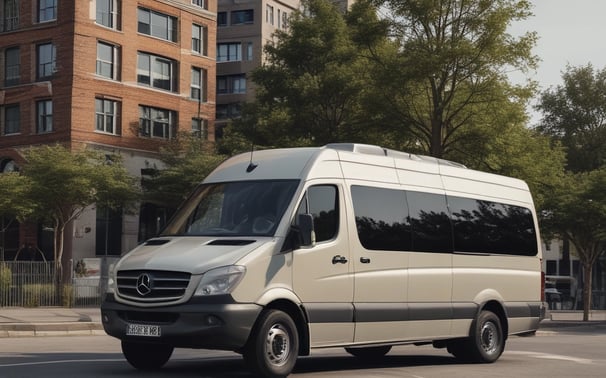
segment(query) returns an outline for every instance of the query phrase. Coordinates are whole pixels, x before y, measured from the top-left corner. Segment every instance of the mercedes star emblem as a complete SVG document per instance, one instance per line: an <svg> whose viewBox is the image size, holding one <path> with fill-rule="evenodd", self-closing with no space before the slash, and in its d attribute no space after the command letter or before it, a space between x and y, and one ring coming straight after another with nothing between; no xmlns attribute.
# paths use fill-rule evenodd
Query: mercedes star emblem
<svg viewBox="0 0 606 378"><path fill-rule="evenodd" d="M137 292L142 296L146 296L148 294L152 291L152 279L150 275L146 273L142 273L144 274L139 275L137 279L137 283L136 288Z"/></svg>

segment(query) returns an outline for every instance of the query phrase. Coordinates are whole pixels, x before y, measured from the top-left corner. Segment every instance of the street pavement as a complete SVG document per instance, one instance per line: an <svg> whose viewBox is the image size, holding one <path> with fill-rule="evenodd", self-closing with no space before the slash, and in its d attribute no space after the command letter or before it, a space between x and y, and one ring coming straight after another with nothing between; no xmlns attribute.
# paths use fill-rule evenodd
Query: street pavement
<svg viewBox="0 0 606 378"><path fill-rule="evenodd" d="M45 307L28 308L16 307L0 307L0 338L44 336L72 336L105 335L101 322L101 316L99 308L79 308ZM585 326L606 326L606 311L597 310L590 313L589 322L582 322L583 313L579 311L552 311L547 313L546 317L541 323L539 332L544 330L548 332L556 328L561 328Z"/></svg>

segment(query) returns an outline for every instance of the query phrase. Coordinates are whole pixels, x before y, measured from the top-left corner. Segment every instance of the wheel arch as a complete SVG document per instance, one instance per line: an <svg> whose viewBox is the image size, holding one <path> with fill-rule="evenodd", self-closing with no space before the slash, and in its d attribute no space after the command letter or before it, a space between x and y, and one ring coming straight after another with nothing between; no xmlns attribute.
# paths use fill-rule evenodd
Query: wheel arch
<svg viewBox="0 0 606 378"><path fill-rule="evenodd" d="M281 299L276 299L264 305L263 312L269 310L279 310L289 315L296 325L299 336L299 356L306 356L310 354L309 329L306 314L298 304L288 299L280 298ZM258 325L259 319L262 315L259 315L253 327L254 330ZM246 344L250 342L250 337ZM251 332L252 335L255 332Z"/></svg>
<svg viewBox="0 0 606 378"><path fill-rule="evenodd" d="M485 310L493 312L499 319L501 326L504 339L508 339L508 328L509 330L508 320L505 308L501 302L495 299L487 301L480 306L477 314L475 319L477 319L480 313Z"/></svg>

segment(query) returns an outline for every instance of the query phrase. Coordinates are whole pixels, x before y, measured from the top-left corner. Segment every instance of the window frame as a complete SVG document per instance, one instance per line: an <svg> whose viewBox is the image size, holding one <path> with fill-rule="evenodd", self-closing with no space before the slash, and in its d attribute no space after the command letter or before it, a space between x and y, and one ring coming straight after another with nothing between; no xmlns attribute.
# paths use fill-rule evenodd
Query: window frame
<svg viewBox="0 0 606 378"><path fill-rule="evenodd" d="M230 26L241 25L249 25L254 23L254 9L241 9L239 10L235 10L231 11L229 19L230 19Z"/></svg>
<svg viewBox="0 0 606 378"><path fill-rule="evenodd" d="M21 133L20 126L21 126L20 113L20 103L14 104L7 104L2 106L2 112L3 124L2 135L16 135ZM9 119L9 110L16 110L16 113L11 113L16 115L16 119ZM13 127L15 128L9 130L9 126Z"/></svg>
<svg viewBox="0 0 606 378"><path fill-rule="evenodd" d="M36 101L36 134L45 134L53 132L53 101L50 99L46 99L42 100Z"/></svg>
<svg viewBox="0 0 606 378"><path fill-rule="evenodd" d="M120 54L121 48L117 45L103 41L97 40L96 74L105 78L117 81L121 80L120 79ZM98 47L103 46L110 48L111 52L111 59L113 60L107 61L104 57L100 57L100 52ZM102 68L107 66L111 67L109 76L104 74L104 70Z"/></svg>
<svg viewBox="0 0 606 378"><path fill-rule="evenodd" d="M96 24L110 29L117 30L121 30L121 0L103 0L107 3L101 3L101 0L96 0L96 13L95 22ZM105 9L101 6L107 4L107 9Z"/></svg>
<svg viewBox="0 0 606 378"><path fill-rule="evenodd" d="M172 59L145 52L139 51L137 53L137 84L141 86L152 88L173 93L178 93L178 62ZM164 79L165 73L161 71L156 71L158 64L166 65L169 71L168 76L168 80ZM168 88L156 84L164 81L168 82ZM141 67L141 63L147 63L145 67ZM143 80L140 78L148 78L148 80ZM143 62L145 58L148 62ZM141 73L146 73L145 75Z"/></svg>
<svg viewBox="0 0 606 378"><path fill-rule="evenodd" d="M242 61L242 42L223 42L217 44L216 61L218 63L227 62Z"/></svg>
<svg viewBox="0 0 606 378"><path fill-rule="evenodd" d="M5 64L4 71L4 86L8 87L11 86L19 85L20 81L20 66L21 68L20 59L20 46L12 46L14 47L9 47L4 50L4 60ZM10 59L15 57L9 57L9 53L16 52L16 65L15 63L11 64Z"/></svg>
<svg viewBox="0 0 606 378"><path fill-rule="evenodd" d="M178 18L174 16L143 7L139 6L137 9L137 32L148 36L175 43L178 42ZM160 18L167 23L164 25L154 23L155 18L157 22ZM147 15L147 20L142 20L143 15Z"/></svg>
<svg viewBox="0 0 606 378"><path fill-rule="evenodd" d="M56 70L56 46L51 42L44 43L36 44L36 76L38 81L41 81L52 78ZM50 60L46 61L41 61L42 55L42 49L50 46L50 51L45 52L45 54L50 53Z"/></svg>
<svg viewBox="0 0 606 378"><path fill-rule="evenodd" d="M208 52L208 47L207 49L208 41L208 30L206 26L197 24L192 22L192 36L191 41L192 45L191 47L193 52L203 56L207 56Z"/></svg>
<svg viewBox="0 0 606 378"><path fill-rule="evenodd" d="M101 133L117 136L121 134L120 120L121 106L121 102L117 100L100 97L95 97L95 131ZM110 118L112 131L107 131L107 122ZM106 104L110 104L113 112L106 112ZM101 111L99 111L99 103L101 106ZM102 122L100 126L100 118Z"/></svg>
<svg viewBox="0 0 606 378"><path fill-rule="evenodd" d="M55 21L57 20L57 12L58 0L37 0L37 22L40 23Z"/></svg>
<svg viewBox="0 0 606 378"><path fill-rule="evenodd" d="M176 111L168 109L159 108L145 105L139 105L139 136L142 137L155 139L170 140L176 135L177 119L178 116ZM160 122L161 118L155 115L157 113L161 113L165 112L168 117L166 122ZM162 135L157 135L155 131L157 127L161 127L163 132Z"/></svg>
<svg viewBox="0 0 606 378"><path fill-rule="evenodd" d="M207 102L207 70L199 67L192 66L191 70L190 91L190 98L197 101L202 102ZM198 75L198 80L196 83L195 78ZM198 96L194 96L196 91L198 92Z"/></svg>
<svg viewBox="0 0 606 378"><path fill-rule="evenodd" d="M247 80L245 74L237 74L233 75L223 75L217 76L216 80L217 86L216 92L218 95L241 94L245 94L247 87Z"/></svg>

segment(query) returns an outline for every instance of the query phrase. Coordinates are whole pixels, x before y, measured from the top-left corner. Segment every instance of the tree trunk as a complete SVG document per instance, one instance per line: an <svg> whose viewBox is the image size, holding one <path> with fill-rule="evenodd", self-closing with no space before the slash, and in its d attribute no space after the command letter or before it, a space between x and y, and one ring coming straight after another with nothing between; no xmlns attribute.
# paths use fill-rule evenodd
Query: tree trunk
<svg viewBox="0 0 606 378"><path fill-rule="evenodd" d="M592 287L592 274L593 264L589 263L585 263L583 266L583 311L583 321L589 321L589 312L591 309Z"/></svg>

